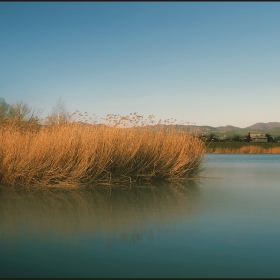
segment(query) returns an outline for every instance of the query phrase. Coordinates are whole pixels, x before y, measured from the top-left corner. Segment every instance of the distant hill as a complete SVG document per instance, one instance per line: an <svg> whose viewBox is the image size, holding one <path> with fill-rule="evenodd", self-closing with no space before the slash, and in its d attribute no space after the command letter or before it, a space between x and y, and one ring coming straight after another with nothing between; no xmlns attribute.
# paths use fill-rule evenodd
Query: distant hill
<svg viewBox="0 0 280 280"><path fill-rule="evenodd" d="M183 131L200 134L208 134L212 133L216 135L217 136L222 136L227 135L225 136L239 135L241 136L246 135L250 132L254 133L262 133L266 134L267 133L273 136L280 136L280 122L271 122L267 123L257 123L253 125L243 128L232 126L231 125L215 127L210 126L184 125L178 125L175 127L182 129Z"/></svg>
<svg viewBox="0 0 280 280"><path fill-rule="evenodd" d="M222 132L226 132L235 131L241 129L238 127L236 127L229 125L225 126L221 126L217 127L218 130Z"/></svg>
<svg viewBox="0 0 280 280"><path fill-rule="evenodd" d="M200 133L204 133L208 134L209 133L213 133L218 136L225 135L229 136L230 135L245 135L249 133L247 132L265 133L272 134L270 135L276 136L280 136L280 122L270 122L268 123L257 123L253 125L246 127L247 128L242 128L229 125L225 126L213 127L208 126L207 129L202 129L207 127L205 126L198 127L199 134Z"/></svg>
<svg viewBox="0 0 280 280"><path fill-rule="evenodd" d="M246 128L249 129L264 130L270 129L278 127L280 127L280 122L276 122L260 123L261 122L257 123Z"/></svg>

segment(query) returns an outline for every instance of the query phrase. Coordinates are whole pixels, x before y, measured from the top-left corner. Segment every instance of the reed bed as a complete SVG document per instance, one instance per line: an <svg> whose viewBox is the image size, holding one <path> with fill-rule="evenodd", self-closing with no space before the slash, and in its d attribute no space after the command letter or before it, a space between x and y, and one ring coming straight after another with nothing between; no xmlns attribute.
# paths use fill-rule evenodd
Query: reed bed
<svg viewBox="0 0 280 280"><path fill-rule="evenodd" d="M212 153L219 154L223 153L230 154L280 154L280 147L274 147L266 148L259 146L252 146L248 145L240 148L221 148L211 149L207 152Z"/></svg>
<svg viewBox="0 0 280 280"><path fill-rule="evenodd" d="M205 153L205 145L197 138L189 134L174 129L167 129L159 125L151 126L146 124L144 119L134 114L133 118L116 116L107 118L107 124L88 123L84 124L72 121L66 121L58 124L53 122L40 126L32 124L26 125L20 125L15 122L8 122L0 126L0 184L6 184L16 186L22 185L26 186L71 187L84 184L110 185L120 183L131 183L158 180L183 180L196 177L200 170L202 160ZM141 126L137 125L141 119Z"/></svg>

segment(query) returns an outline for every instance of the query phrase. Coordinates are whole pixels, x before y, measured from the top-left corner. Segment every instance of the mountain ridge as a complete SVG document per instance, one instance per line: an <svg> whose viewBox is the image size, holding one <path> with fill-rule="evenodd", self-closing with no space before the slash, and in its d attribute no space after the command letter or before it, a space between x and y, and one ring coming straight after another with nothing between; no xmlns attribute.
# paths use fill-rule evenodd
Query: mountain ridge
<svg viewBox="0 0 280 280"><path fill-rule="evenodd" d="M271 122L265 123L259 122L257 123L256 123L248 127L245 128L250 129L258 129L265 130L274 128L279 127L280 127L280 122Z"/></svg>
<svg viewBox="0 0 280 280"><path fill-rule="evenodd" d="M269 134L273 136L280 136L280 122L276 122L262 123L260 122L244 128L236 127L231 125L221 126L216 127L205 125L200 126L196 125L176 125L176 127L188 132L200 134L209 134L211 133L216 135L217 136L223 136L238 135L242 136L243 135L247 135L249 132L254 133Z"/></svg>
<svg viewBox="0 0 280 280"><path fill-rule="evenodd" d="M197 127L209 127L214 128L219 130L223 130L230 131L242 129L251 129L262 130L266 130L280 127L280 122L269 122L265 123L261 122L258 122L254 124L244 128L234 126L230 125L214 127L214 126L205 125L199 126Z"/></svg>

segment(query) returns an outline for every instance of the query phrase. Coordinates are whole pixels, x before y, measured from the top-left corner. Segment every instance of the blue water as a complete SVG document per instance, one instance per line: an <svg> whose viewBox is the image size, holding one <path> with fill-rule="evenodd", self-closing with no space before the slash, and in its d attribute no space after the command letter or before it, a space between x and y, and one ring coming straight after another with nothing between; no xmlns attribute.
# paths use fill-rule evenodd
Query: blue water
<svg viewBox="0 0 280 280"><path fill-rule="evenodd" d="M32 193L22 192L0 192L0 277L121 277L173 277L228 277L280 277L279 261L280 257L280 155L220 155L210 154L205 157L203 178L196 182L187 182L181 185L175 184L166 184L126 189L97 190L53 192L49 191Z"/></svg>

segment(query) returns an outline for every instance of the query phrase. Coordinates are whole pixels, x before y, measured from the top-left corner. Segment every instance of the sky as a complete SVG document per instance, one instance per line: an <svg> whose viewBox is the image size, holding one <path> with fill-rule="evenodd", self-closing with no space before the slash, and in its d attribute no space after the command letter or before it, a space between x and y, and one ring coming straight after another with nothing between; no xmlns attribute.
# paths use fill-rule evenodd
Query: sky
<svg viewBox="0 0 280 280"><path fill-rule="evenodd" d="M27 2L0 2L0 96L9 104L22 101L37 109L42 111L42 117L47 116L61 99L69 113L77 110L102 117L108 114L119 114L123 116L136 112L145 117L152 114L158 119L175 119L199 125L221 126L230 125L241 127L246 127L258 122L280 122L280 2L274 2Z"/></svg>

